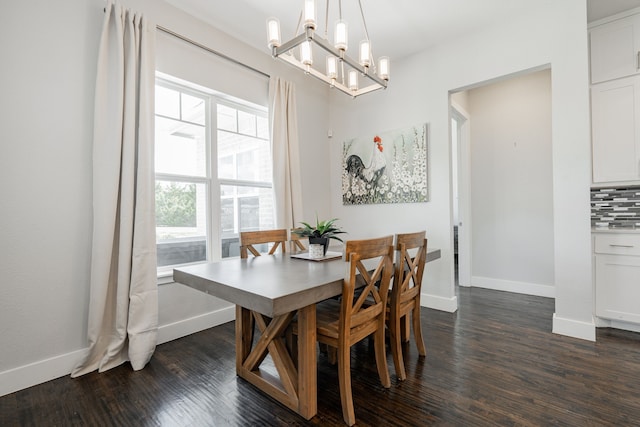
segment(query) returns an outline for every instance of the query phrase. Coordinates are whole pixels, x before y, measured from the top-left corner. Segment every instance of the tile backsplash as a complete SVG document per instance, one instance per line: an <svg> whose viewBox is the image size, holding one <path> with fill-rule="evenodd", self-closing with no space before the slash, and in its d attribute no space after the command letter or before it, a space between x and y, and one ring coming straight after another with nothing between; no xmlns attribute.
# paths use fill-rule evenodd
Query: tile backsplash
<svg viewBox="0 0 640 427"><path fill-rule="evenodd" d="M631 186L627 187L605 188L591 188L591 225L595 227L611 227L632 228L636 227L640 228L640 186Z"/></svg>

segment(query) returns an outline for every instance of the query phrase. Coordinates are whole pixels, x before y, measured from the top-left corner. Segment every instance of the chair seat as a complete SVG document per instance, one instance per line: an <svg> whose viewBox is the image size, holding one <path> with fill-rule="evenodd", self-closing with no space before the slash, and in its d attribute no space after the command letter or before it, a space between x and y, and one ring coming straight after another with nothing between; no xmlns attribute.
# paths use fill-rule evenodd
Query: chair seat
<svg viewBox="0 0 640 427"><path fill-rule="evenodd" d="M339 332L339 321L341 304L339 300L333 299L329 299L316 305L316 319L318 332L325 336L334 338L337 340Z"/></svg>

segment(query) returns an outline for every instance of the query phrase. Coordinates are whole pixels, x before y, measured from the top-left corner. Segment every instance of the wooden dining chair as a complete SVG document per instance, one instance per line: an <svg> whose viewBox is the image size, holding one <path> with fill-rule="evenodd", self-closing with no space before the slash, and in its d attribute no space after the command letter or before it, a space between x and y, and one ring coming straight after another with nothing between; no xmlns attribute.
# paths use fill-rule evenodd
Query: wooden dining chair
<svg viewBox="0 0 640 427"><path fill-rule="evenodd" d="M293 232L298 229L292 229L290 235L290 244L291 244L290 248L291 252L303 252L307 250L307 248L304 244L303 241L308 241L308 237L303 237Z"/></svg>
<svg viewBox="0 0 640 427"><path fill-rule="evenodd" d="M240 254L241 258L247 258L250 251L255 256L259 256L262 254L252 245L267 244L273 244L268 253L272 256L280 245L282 253L286 252L287 233L286 229L276 229L274 230L268 230L244 232L240 232Z"/></svg>
<svg viewBox="0 0 640 427"><path fill-rule="evenodd" d="M422 334L420 314L420 302L421 286L426 259L427 245L426 232L420 232L396 235L396 261L392 288L389 293L387 312L387 322L390 338L390 343L396 374L399 380L406 380L402 349L402 341L409 341L409 316L411 316L411 323L414 337L420 356L426 356L426 350Z"/></svg>
<svg viewBox="0 0 640 427"><path fill-rule="evenodd" d="M345 249L346 272L343 281L341 300L330 299L316 305L317 327L316 335L318 343L337 349L338 372L341 401L344 421L349 425L354 425L355 419L351 383L351 347L367 337L373 334L377 370L382 385L386 388L390 388L390 379L386 360L385 337L385 310L393 267L393 236L346 242ZM298 325L294 324L294 335ZM368 298L370 303L364 304Z"/></svg>

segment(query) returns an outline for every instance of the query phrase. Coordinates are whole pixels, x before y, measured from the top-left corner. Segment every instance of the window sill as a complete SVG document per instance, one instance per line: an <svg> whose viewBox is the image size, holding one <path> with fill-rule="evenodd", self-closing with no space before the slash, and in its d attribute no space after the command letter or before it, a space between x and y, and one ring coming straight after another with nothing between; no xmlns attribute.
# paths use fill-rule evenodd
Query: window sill
<svg viewBox="0 0 640 427"><path fill-rule="evenodd" d="M172 283L174 283L173 276L173 272L171 271L166 271L164 272L158 273L157 278L157 283L158 285L162 285Z"/></svg>

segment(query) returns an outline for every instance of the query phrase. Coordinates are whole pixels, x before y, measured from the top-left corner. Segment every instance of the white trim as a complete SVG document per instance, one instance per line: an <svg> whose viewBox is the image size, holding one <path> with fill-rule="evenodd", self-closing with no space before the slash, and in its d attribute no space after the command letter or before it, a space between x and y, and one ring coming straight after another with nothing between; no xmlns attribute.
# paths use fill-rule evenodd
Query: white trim
<svg viewBox="0 0 640 427"><path fill-rule="evenodd" d="M471 285L472 246L472 220L471 211L472 207L471 198L471 177L470 146L471 140L470 129L471 125L469 113L450 98L450 114L452 119L456 119L458 126L458 141L451 141L451 151L455 143L457 155L456 159L458 203L458 281L460 286L467 287ZM450 199L455 203L452 193ZM454 243L452 238L451 244L453 248Z"/></svg>
<svg viewBox="0 0 640 427"><path fill-rule="evenodd" d="M640 324L627 322L618 320L601 318L596 316L595 321L596 328L612 328L624 330L634 332L640 332Z"/></svg>
<svg viewBox="0 0 640 427"><path fill-rule="evenodd" d="M498 279L485 277L473 276L470 286L502 291L545 297L551 298L555 298L556 291L555 286L551 285L538 284L532 283Z"/></svg>
<svg viewBox="0 0 640 427"><path fill-rule="evenodd" d="M640 13L640 8L637 7L635 8L620 12L616 14L599 19L588 23L588 30L590 30L594 27L598 26L614 21L634 15Z"/></svg>
<svg viewBox="0 0 640 427"><path fill-rule="evenodd" d="M235 304L222 309L185 319L169 324L158 327L158 345L216 326L235 320Z"/></svg>
<svg viewBox="0 0 640 427"><path fill-rule="evenodd" d="M591 322L587 322L563 318L558 316L554 312L553 319L553 326L552 331L553 333L595 342L596 338L596 328L593 318Z"/></svg>
<svg viewBox="0 0 640 427"><path fill-rule="evenodd" d="M17 367L0 373L0 396L2 396L64 376L69 375L73 369L87 354L88 348L42 360L22 366ZM158 327L158 345L231 321L235 319L235 306L231 306L215 311L166 325Z"/></svg>
<svg viewBox="0 0 640 427"><path fill-rule="evenodd" d="M429 308L452 313L458 311L457 295L450 298L447 298L439 296L421 293L421 306Z"/></svg>
<svg viewBox="0 0 640 427"><path fill-rule="evenodd" d="M70 374L74 367L84 358L88 351L88 348L42 360L5 371L0 373L0 396L2 396Z"/></svg>

